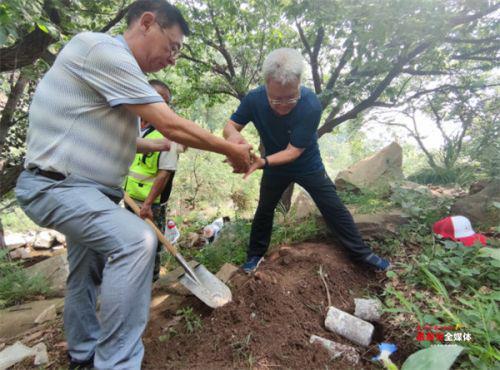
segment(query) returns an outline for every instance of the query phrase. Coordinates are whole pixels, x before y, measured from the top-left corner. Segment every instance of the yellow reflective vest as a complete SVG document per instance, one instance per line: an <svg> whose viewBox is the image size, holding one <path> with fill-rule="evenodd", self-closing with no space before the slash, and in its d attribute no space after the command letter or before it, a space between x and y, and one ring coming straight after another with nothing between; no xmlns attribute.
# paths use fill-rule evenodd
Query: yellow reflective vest
<svg viewBox="0 0 500 370"><path fill-rule="evenodd" d="M145 201L151 190L156 177L158 173L158 169L160 154L160 152L152 152L150 153L137 153L129 170L129 173L125 180L124 189L133 199L140 201ZM165 138L159 131L152 129L151 131L146 133L142 138L153 139ZM154 200L154 204L159 204L160 202L161 194Z"/></svg>

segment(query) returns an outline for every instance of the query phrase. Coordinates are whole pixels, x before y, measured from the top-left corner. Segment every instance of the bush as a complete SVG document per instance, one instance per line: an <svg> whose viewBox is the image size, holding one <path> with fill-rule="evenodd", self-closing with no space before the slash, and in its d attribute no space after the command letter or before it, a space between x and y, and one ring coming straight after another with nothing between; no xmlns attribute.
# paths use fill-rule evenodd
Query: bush
<svg viewBox="0 0 500 370"><path fill-rule="evenodd" d="M51 292L47 282L44 278L38 276L34 277L28 277L19 262L13 262L8 260L6 250L0 250L0 308L22 303L31 297L38 295L45 295Z"/></svg>
<svg viewBox="0 0 500 370"><path fill-rule="evenodd" d="M479 165L463 164L448 169L444 168L437 170L428 167L424 168L408 176L408 180L418 183L423 184L443 185L456 184L461 186L465 186L475 181L481 177Z"/></svg>

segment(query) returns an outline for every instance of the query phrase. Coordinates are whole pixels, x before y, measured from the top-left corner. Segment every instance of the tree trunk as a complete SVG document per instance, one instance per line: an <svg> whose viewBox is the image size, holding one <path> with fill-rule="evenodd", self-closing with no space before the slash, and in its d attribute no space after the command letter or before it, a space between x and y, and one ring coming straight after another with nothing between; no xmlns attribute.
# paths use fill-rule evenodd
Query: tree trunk
<svg viewBox="0 0 500 370"><path fill-rule="evenodd" d="M21 99L28 81L28 80L24 75L22 70L16 82L9 94L8 99L4 108L2 112L2 116L0 120L0 152L2 151L4 143L10 128L13 124L13 116L17 106Z"/></svg>

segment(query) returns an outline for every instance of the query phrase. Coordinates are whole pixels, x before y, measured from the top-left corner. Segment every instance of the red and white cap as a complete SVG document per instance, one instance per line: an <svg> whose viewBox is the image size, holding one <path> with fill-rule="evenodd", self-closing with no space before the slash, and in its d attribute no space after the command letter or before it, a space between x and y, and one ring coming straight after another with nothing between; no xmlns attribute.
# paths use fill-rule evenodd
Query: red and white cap
<svg viewBox="0 0 500 370"><path fill-rule="evenodd" d="M463 216L450 216L437 221L433 226L433 232L445 238L448 238L462 243L466 246L473 246L476 242L480 242L481 244L486 245L486 238L484 235L475 233L469 219Z"/></svg>

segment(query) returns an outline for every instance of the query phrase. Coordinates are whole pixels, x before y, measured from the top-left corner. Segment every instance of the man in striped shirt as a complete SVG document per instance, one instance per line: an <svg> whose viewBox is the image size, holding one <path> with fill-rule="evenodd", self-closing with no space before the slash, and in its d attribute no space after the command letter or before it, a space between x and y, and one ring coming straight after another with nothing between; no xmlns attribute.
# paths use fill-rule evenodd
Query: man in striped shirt
<svg viewBox="0 0 500 370"><path fill-rule="evenodd" d="M138 139L138 116L154 125L164 136L181 144L226 155L236 172L247 172L250 162L250 145L234 144L214 136L194 123L176 115L149 84L145 75L175 64L184 36L189 34L188 26L178 9L163 0L145 0L132 3L127 16L127 28L124 34L114 38L106 34L89 32L76 35L60 52L55 62L37 86L30 108L25 170L19 178L16 190L17 199L28 216L41 226L56 229L67 236L69 271L64 313L64 325L72 368L123 369L140 369L144 351L141 338L148 316L153 267L157 241L154 232L143 220L117 205L123 195L121 186L137 150L165 150L165 145L159 142L154 149ZM99 319L96 314L97 289L101 287Z"/></svg>

